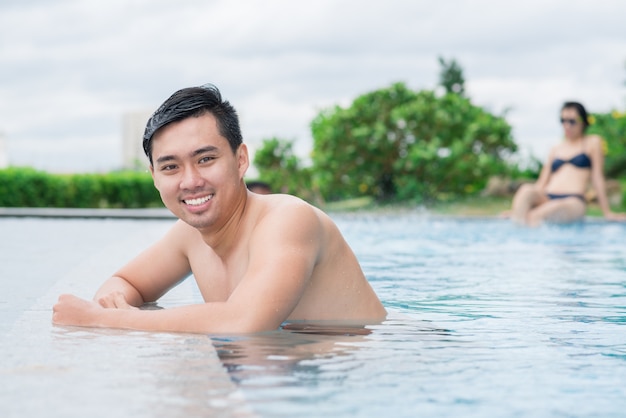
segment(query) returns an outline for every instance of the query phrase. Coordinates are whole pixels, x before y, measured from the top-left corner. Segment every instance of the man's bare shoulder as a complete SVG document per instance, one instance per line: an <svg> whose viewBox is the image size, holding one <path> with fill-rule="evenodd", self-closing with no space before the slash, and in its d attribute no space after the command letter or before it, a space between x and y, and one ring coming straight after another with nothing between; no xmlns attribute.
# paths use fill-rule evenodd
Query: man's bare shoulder
<svg viewBox="0 0 626 418"><path fill-rule="evenodd" d="M256 196L260 201L260 212L262 215L279 216L291 216L289 215L300 216L325 217L327 216L323 211L298 197L286 194L273 194L269 195Z"/></svg>
<svg viewBox="0 0 626 418"><path fill-rule="evenodd" d="M288 232L291 230L306 231L313 232L321 229L326 224L328 216L321 210L299 198L291 195L276 194L268 195L256 196L256 229L266 233L270 229L276 231Z"/></svg>

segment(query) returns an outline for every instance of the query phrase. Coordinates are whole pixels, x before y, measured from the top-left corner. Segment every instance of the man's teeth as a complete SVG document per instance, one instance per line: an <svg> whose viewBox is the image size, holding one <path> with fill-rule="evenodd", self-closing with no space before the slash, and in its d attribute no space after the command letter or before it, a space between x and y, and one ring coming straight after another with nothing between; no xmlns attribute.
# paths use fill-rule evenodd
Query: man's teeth
<svg viewBox="0 0 626 418"><path fill-rule="evenodd" d="M185 203L189 205L200 205L206 202L212 198L212 195L210 195L200 198L184 200Z"/></svg>

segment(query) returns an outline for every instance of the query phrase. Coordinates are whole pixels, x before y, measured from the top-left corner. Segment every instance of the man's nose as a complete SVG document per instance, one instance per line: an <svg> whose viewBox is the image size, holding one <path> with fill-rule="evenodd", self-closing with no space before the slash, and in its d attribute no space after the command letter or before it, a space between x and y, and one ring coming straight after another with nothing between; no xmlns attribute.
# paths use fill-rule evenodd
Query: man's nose
<svg viewBox="0 0 626 418"><path fill-rule="evenodd" d="M195 167L188 167L184 169L184 170L180 185L181 189L194 189L202 185L203 181L204 181L199 170Z"/></svg>

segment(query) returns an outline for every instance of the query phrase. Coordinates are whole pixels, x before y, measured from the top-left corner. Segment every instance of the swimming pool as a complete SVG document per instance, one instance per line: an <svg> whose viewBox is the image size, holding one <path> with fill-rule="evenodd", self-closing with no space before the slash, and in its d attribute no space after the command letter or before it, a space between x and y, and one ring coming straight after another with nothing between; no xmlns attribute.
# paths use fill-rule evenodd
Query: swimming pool
<svg viewBox="0 0 626 418"><path fill-rule="evenodd" d="M172 221L0 218L0 230L5 238L0 245L2 326L0 403L7 412L2 416L92 417L116 415L140 417L237 416L286 417L393 416L516 417L520 416L619 417L626 411L626 225L594 221L568 226L548 226L535 229L518 228L503 220L442 218L411 211L391 214L332 214L354 249L370 281L390 313L389 320L363 334L280 331L244 336L209 336L51 327L51 307L59 293L71 291L87 298L110 272L166 230ZM190 280L159 302L164 307L201 300Z"/></svg>

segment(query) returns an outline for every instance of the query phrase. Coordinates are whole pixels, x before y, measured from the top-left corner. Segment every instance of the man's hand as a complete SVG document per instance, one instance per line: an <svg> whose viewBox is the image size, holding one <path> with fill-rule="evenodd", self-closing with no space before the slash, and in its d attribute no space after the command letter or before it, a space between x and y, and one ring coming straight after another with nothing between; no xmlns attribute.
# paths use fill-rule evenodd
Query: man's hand
<svg viewBox="0 0 626 418"><path fill-rule="evenodd" d="M102 296L97 299L97 303L104 308L127 309L135 309L135 307L129 304L126 299L124 293L117 291Z"/></svg>
<svg viewBox="0 0 626 418"><path fill-rule="evenodd" d="M58 301L53 308L53 315L52 320L54 324L61 325L92 326L96 325L99 312L104 309L96 303L82 299L73 295L65 294L59 297Z"/></svg>
<svg viewBox="0 0 626 418"><path fill-rule="evenodd" d="M52 320L54 324L61 325L88 326L100 326L99 319L105 308L124 309L137 309L127 303L121 292L115 292L111 294L101 298L96 302L85 300L70 294L61 295L53 308L53 316Z"/></svg>

